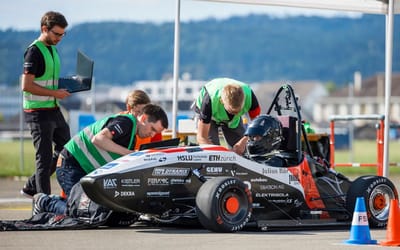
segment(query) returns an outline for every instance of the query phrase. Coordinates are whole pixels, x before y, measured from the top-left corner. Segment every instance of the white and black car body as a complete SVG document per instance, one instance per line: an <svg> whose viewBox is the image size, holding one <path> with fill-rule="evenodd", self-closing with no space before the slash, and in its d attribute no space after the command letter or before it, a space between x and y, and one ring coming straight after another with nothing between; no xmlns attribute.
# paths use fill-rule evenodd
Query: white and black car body
<svg viewBox="0 0 400 250"><path fill-rule="evenodd" d="M262 230L267 230L312 227L350 226L357 197L364 197L370 226L383 227L387 224L390 200L399 198L397 191L390 179L379 176L364 176L351 180L330 168L327 158L326 143L317 143L318 153L313 152L306 135L296 97L290 85L283 85L278 91L267 113L277 116L282 122L285 141L279 150L268 158L241 156L221 146L212 145L196 146L184 146L160 149L150 149L129 154L107 164L81 179L81 183L86 193L92 200L121 214L143 216L159 223L188 224L197 224L216 232L232 232L252 227Z"/></svg>

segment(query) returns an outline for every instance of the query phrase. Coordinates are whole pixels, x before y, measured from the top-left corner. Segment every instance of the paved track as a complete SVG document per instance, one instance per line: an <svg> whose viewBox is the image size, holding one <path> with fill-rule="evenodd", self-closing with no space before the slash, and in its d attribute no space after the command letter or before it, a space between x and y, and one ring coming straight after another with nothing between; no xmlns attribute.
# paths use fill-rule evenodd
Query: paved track
<svg viewBox="0 0 400 250"><path fill-rule="evenodd" d="M102 249L110 250L119 249L152 249L156 250L167 249L181 250L200 249L212 250L217 249L241 250L262 249L289 249L302 250L321 249L325 250L362 249L393 249L393 247L384 247L377 245L350 245L342 243L350 237L350 230L300 231L272 232L240 232L229 234L212 233L204 229L156 228L139 225L124 229L67 230L53 231L24 231L0 232L0 249L30 249L50 250ZM26 219L30 217L31 209L30 200L19 195L18 190L22 187L23 181L10 179L0 179L0 220L7 220ZM371 238L379 241L386 240L386 230L370 230ZM54 182L54 193L60 191Z"/></svg>

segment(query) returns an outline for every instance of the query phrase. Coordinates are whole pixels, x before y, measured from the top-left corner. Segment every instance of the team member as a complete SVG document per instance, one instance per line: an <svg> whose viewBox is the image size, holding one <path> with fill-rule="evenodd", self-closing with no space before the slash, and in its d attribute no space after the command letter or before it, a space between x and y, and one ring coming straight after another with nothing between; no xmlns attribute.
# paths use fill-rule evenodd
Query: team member
<svg viewBox="0 0 400 250"><path fill-rule="evenodd" d="M218 127L221 128L226 141L231 148L238 154L243 154L246 148L247 138L244 134L245 130L241 117L247 112L251 120L261 113L261 110L257 99L249 85L233 79L227 78L216 78L203 86L196 100L195 111L198 115L198 127L197 142L200 144L220 144Z"/></svg>
<svg viewBox="0 0 400 250"><path fill-rule="evenodd" d="M54 172L56 163L58 156L64 145L70 138L70 130L59 108L59 99L63 99L71 95L64 89L58 89L58 83L60 68L60 59L55 45L57 45L66 34L65 30L68 24L64 16L57 12L49 11L41 19L40 27L41 33L38 39L34 41L26 50L24 56L24 71L22 77L21 84L23 92L23 107L25 116L25 120L32 136L34 147L36 151L36 171L28 180L20 193L31 198L36 192L51 194L50 177Z"/></svg>
<svg viewBox="0 0 400 250"><path fill-rule="evenodd" d="M168 127L168 119L166 113L160 106L152 104L147 104L143 109L144 121L137 121L135 117L131 114L119 114L107 117L92 124L81 131L70 140L65 146L60 155L56 172L58 182L68 197L73 185L79 181L82 177L103 165L126 154L133 152L136 134L140 137L151 137L161 132Z"/></svg>
<svg viewBox="0 0 400 250"><path fill-rule="evenodd" d="M146 117L142 116L143 112L143 108L146 104L150 103L150 99L146 93L144 91L140 90L134 90L127 94L128 95L126 99L126 111L121 112L120 114L126 114L130 113L136 117L139 121L143 121ZM140 138L137 134L135 140L135 145L134 150L138 150L141 144L143 144L162 140L162 133L158 133L151 137Z"/></svg>

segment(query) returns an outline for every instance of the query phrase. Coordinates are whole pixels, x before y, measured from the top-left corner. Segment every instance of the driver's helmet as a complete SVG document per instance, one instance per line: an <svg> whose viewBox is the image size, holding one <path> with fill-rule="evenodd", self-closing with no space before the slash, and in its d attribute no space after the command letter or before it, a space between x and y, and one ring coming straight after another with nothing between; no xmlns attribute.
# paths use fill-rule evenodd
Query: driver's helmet
<svg viewBox="0 0 400 250"><path fill-rule="evenodd" d="M276 117L269 115L260 115L250 122L244 134L249 138L247 145L247 150L250 155L261 155L269 153L274 150L279 148L283 139L282 134L282 126L280 122Z"/></svg>

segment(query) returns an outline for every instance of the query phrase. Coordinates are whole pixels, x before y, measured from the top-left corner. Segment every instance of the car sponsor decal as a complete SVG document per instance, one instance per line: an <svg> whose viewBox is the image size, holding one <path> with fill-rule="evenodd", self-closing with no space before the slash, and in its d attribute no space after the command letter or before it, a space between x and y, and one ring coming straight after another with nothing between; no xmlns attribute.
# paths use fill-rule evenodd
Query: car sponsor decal
<svg viewBox="0 0 400 250"><path fill-rule="evenodd" d="M190 173L190 169L188 168L170 168L166 167L164 168L154 168L152 174L152 176L188 176Z"/></svg>

